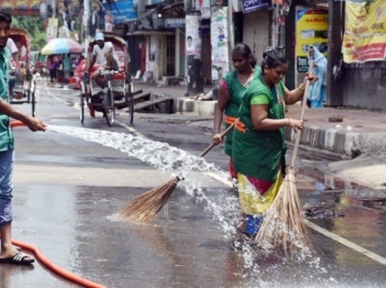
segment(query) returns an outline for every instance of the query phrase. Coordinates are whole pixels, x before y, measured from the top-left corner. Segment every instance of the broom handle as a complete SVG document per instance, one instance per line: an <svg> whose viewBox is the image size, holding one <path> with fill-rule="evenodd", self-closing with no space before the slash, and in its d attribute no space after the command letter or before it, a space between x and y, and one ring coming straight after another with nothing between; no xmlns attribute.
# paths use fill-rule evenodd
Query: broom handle
<svg viewBox="0 0 386 288"><path fill-rule="evenodd" d="M298 152L302 131L300 129L298 132L297 130L295 144L292 157L291 166L295 168L295 164ZM303 97L301 111L300 116L300 120L303 120L308 94L309 89L310 85L310 80L307 80L306 83L304 92ZM308 72L311 73L312 71L311 62L309 68Z"/></svg>
<svg viewBox="0 0 386 288"><path fill-rule="evenodd" d="M237 123L239 119L236 119L221 135L222 138L228 134ZM217 145L213 143L209 145L199 156L200 157L204 157L211 149Z"/></svg>

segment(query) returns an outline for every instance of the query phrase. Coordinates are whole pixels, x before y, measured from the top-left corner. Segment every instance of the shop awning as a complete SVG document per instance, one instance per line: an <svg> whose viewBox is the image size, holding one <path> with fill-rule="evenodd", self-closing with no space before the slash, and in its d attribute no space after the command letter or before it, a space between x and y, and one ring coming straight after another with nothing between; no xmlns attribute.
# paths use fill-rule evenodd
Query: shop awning
<svg viewBox="0 0 386 288"><path fill-rule="evenodd" d="M137 31L130 33L125 34L129 36L142 35L142 36L149 35L175 35L175 31L159 31L152 30L148 31Z"/></svg>

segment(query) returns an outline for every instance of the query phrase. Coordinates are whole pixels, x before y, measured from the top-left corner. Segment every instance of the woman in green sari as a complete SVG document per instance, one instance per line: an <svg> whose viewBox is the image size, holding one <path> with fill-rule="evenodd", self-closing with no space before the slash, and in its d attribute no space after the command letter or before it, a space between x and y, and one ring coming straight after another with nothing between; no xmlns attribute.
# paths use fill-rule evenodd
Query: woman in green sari
<svg viewBox="0 0 386 288"><path fill-rule="evenodd" d="M285 118L285 105L294 104L303 98L305 82L295 89L290 91L285 87L282 81L288 68L288 64L285 57L275 50L270 50L263 55L264 59L262 62L260 75L252 81L242 100L239 112L239 121L234 132L232 160L235 168L238 173L239 193L241 209L246 218L239 229L249 236L255 235L260 227L263 217L275 198L282 182L281 160L285 154L286 150L284 134L286 126L296 130L303 130L303 121L289 118ZM304 80L316 78L311 74L307 74Z"/></svg>
<svg viewBox="0 0 386 288"><path fill-rule="evenodd" d="M260 67L256 67L256 60L249 46L241 43L236 45L232 51L232 59L235 69L232 71L226 74L220 86L219 93L219 97L214 116L214 135L212 141L216 145L224 141L224 151L228 156L232 157L232 148L233 130L226 135L225 139L222 139L221 132L222 121L225 120L225 129L229 127L238 117L238 113L242 99L246 91L252 80L260 74ZM237 179L237 174L232 164L232 160L230 157L229 168L229 172L232 179Z"/></svg>

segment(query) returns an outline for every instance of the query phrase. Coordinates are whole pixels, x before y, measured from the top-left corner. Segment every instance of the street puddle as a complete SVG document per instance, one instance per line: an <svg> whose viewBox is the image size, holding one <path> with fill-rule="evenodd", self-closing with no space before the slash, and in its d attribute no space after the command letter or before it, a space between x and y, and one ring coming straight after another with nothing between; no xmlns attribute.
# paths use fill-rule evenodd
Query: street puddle
<svg viewBox="0 0 386 288"><path fill-rule="evenodd" d="M228 174L211 163L206 162L205 159L195 156L183 150L173 147L166 143L154 141L129 134L83 128L52 125L48 125L49 130L95 143L121 151L129 156L140 160L162 171L171 171L174 176L181 176L186 179L178 185L198 202L204 203L207 209L211 212L223 231L226 240L234 241L238 235L236 227L240 220L238 198L230 193L223 193L215 197L208 192L208 188L192 172L210 172L222 178L228 179ZM326 286L337 281L328 276L328 271L322 267L321 260L317 257L308 253L308 249L291 262L285 258L273 263L257 261L254 248L245 241L239 248L244 260L244 277L252 277L254 288L257 280L261 287L276 287L275 278L270 278L271 274L277 276L278 286L282 281L281 270L286 276L291 275L296 276L293 272L299 270L314 275L310 278L299 279L291 277L294 282L300 285L314 284L313 279L318 279L318 283Z"/></svg>
<svg viewBox="0 0 386 288"><path fill-rule="evenodd" d="M316 198L328 201L333 201L339 204L374 208L381 210L386 210L386 195L384 192L374 189L369 188L357 183L356 182L326 174L316 169L305 169L300 172L317 180L316 181L313 186L315 190L307 194L320 195Z"/></svg>

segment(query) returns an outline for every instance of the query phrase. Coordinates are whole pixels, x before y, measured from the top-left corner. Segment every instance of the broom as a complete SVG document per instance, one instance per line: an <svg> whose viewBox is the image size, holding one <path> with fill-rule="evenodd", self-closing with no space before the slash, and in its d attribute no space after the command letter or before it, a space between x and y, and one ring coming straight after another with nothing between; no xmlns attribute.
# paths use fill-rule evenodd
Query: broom
<svg viewBox="0 0 386 288"><path fill-rule="evenodd" d="M145 222L153 220L156 218L157 214L167 202L170 197L175 189L179 181L183 180L183 178L177 176L176 178L170 180L164 184L158 187L154 188L147 192L135 198L124 207L118 214L121 219L131 221L140 221ZM239 120L235 120L221 135L222 138L227 135L236 124ZM198 157L204 157L216 144L211 143ZM166 209L164 214L168 217Z"/></svg>
<svg viewBox="0 0 386 288"><path fill-rule="evenodd" d="M260 229L254 240L257 245L265 252L269 254L269 251L276 249L288 256L292 259L299 252L305 251L309 252L314 251L309 236L309 231L303 220L300 201L296 186L295 176L296 172L295 164L301 136L301 131L298 131L296 138L291 164L286 171L287 173L283 182L275 199L267 213ZM303 98L300 117L302 121L307 101ZM304 95L307 97L310 84L309 79L306 84Z"/></svg>

